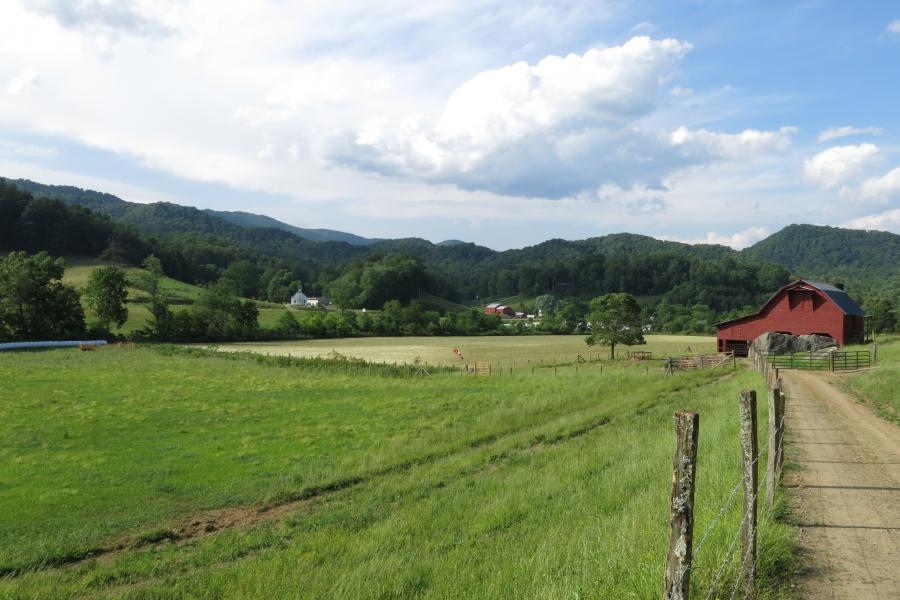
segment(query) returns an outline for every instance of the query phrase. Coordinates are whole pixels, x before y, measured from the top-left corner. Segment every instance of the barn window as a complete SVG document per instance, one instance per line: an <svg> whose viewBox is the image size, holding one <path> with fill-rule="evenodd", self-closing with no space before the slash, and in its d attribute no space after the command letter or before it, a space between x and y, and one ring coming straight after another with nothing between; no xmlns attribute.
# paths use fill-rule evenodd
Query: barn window
<svg viewBox="0 0 900 600"><path fill-rule="evenodd" d="M813 310L813 296L812 292L803 290L798 290L789 292L789 300L790 310L795 311L809 311Z"/></svg>

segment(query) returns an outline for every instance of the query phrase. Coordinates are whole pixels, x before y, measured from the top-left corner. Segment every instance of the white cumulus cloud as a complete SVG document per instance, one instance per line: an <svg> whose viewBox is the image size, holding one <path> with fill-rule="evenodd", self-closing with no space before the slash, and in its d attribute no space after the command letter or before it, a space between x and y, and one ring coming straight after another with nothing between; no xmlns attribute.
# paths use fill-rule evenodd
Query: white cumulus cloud
<svg viewBox="0 0 900 600"><path fill-rule="evenodd" d="M845 137L863 135L872 135L877 136L883 134L883 129L876 127L864 127L842 126L840 127L832 127L820 132L817 139L821 143Z"/></svg>
<svg viewBox="0 0 900 600"><path fill-rule="evenodd" d="M692 44L674 39L654 40L640 35L619 46L588 50L584 55L548 56L533 65L523 62L481 72L452 91L439 116L411 115L397 122L384 118L368 119L353 132L339 138L329 152L329 159L338 164L394 177L450 183L462 188L523 196L566 197L610 183L627 189L633 186L660 187L662 178L676 168L709 160L742 158L762 152L785 150L797 129L788 127L775 131L748 130L731 134L681 128L674 132L649 130L642 120L657 110L667 82L675 77L681 60Z"/></svg>
<svg viewBox="0 0 900 600"><path fill-rule="evenodd" d="M770 230L763 226L753 226L729 235L716 232L708 232L705 237L699 238L681 238L670 236L660 236L660 239L671 241L676 241L693 245L700 244L714 244L726 246L739 250L747 247L769 236Z"/></svg>
<svg viewBox="0 0 900 600"><path fill-rule="evenodd" d="M893 21L889 23L887 27L887 31L891 33L896 35L900 35L900 19Z"/></svg>
<svg viewBox="0 0 900 600"><path fill-rule="evenodd" d="M6 88L6 94L11 96L18 95L27 89L37 84L39 79L38 72L30 68L24 70L10 80Z"/></svg>
<svg viewBox="0 0 900 600"><path fill-rule="evenodd" d="M828 188L833 188L862 173L866 167L879 152L878 147L873 144L866 143L858 145L835 146L818 153L804 161L804 174L810 180Z"/></svg>
<svg viewBox="0 0 900 600"><path fill-rule="evenodd" d="M900 167L897 167L880 177L876 177L865 180L860 187L860 192L863 198L878 201L885 202L896 197L900 196Z"/></svg>
<svg viewBox="0 0 900 600"><path fill-rule="evenodd" d="M900 233L900 209L892 209L879 213L865 216L853 219L841 224L842 227L857 229L889 231Z"/></svg>
<svg viewBox="0 0 900 600"><path fill-rule="evenodd" d="M94 29L99 28L143 34L169 33L170 28L165 22L181 3L177 0L27 0L24 4L27 9L35 13L52 17L65 27L75 29L85 28Z"/></svg>
<svg viewBox="0 0 900 600"><path fill-rule="evenodd" d="M798 131L796 127L783 127L776 131L764 131L749 129L733 134L713 132L702 129L692 131L685 127L680 127L669 135L671 144L689 154L710 156L724 158L743 158L756 153L774 151L778 152L786 150L790 145L792 137Z"/></svg>

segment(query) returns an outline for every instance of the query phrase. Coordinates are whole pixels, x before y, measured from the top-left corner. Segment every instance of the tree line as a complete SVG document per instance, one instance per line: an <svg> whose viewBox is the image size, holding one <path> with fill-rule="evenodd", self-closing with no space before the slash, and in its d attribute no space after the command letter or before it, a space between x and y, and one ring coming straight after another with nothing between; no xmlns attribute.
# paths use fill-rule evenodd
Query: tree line
<svg viewBox="0 0 900 600"><path fill-rule="evenodd" d="M343 308L381 309L389 299L406 304L425 292L451 301L478 304L479 299L553 295L562 301L565 313L549 312L546 327L555 331L577 331L591 298L621 291L637 297L644 319L656 332L709 333L716 322L755 310L776 290L793 278L785 266L720 246L708 245L691 246L630 234L619 234L577 241L551 240L528 248L498 252L473 244L436 245L420 239L390 240L359 247L342 242L312 242L283 230L246 228L197 209L170 204L134 205L109 195L83 191L57 193L57 198L37 198L13 185L0 181L0 245L7 250L46 251L55 256L72 254L98 257L126 265L138 266L152 254L170 277L190 283L232 291L240 298L285 303L301 284L309 295L328 295ZM883 289L866 287L861 302L879 331L896 328L897 294L890 292L890 277L885 276ZM181 316L181 330L196 332L202 328ZM225 329L235 332L240 318ZM104 214L74 203L87 203Z"/></svg>

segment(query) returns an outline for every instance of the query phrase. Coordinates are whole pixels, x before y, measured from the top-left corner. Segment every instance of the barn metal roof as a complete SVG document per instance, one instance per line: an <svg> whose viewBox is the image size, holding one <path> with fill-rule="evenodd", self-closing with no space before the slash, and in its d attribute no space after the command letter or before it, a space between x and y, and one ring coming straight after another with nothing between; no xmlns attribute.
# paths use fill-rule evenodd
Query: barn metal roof
<svg viewBox="0 0 900 600"><path fill-rule="evenodd" d="M844 314L855 316L864 316L864 312L858 304L854 302L847 292L831 284L821 282L807 281L805 282L818 289L824 293L841 309Z"/></svg>

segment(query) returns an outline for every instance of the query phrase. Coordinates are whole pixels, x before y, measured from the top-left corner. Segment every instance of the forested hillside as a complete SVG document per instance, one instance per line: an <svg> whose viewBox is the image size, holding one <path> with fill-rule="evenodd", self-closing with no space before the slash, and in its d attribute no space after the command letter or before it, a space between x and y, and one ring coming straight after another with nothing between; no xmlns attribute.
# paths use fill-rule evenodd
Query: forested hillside
<svg viewBox="0 0 900 600"><path fill-rule="evenodd" d="M718 245L690 245L626 233L573 241L554 239L530 247L499 252L467 242L435 243L416 238L371 241L368 245L304 239L289 226L269 228L248 227L234 222L276 224L281 222L248 213L229 213L231 221L214 212L166 203L134 204L106 194L62 186L45 186L19 180L3 187L0 211L2 242L8 249L47 250L55 254L87 254L138 264L149 253L159 256L168 275L193 283L206 284L240 273L242 295L282 303L299 282L311 293L333 295L349 307L380 308L385 299L408 300L423 293L477 305L482 298L533 297L549 294L578 301L606 293L625 291L637 296L657 327L677 331L709 331L715 320L753 309L793 276L845 281L860 301L883 299L896 306L890 283L896 280L900 261L900 237L889 233L852 231L826 227L792 226L741 252ZM33 190L39 199L20 190Z"/></svg>
<svg viewBox="0 0 900 600"><path fill-rule="evenodd" d="M809 277L829 278L838 275L845 275L856 279L882 275L896 275L900 266L900 236L889 232L856 230L824 226L793 224L746 249L745 254L759 260L781 263L795 273L802 273Z"/></svg>
<svg viewBox="0 0 900 600"><path fill-rule="evenodd" d="M267 228L278 229L292 233L302 238L313 241L333 241L346 242L353 245L369 245L382 240L366 238L350 233L327 229L312 229L296 227L267 216L240 211L220 211L205 209L207 213L243 227L256 228Z"/></svg>

